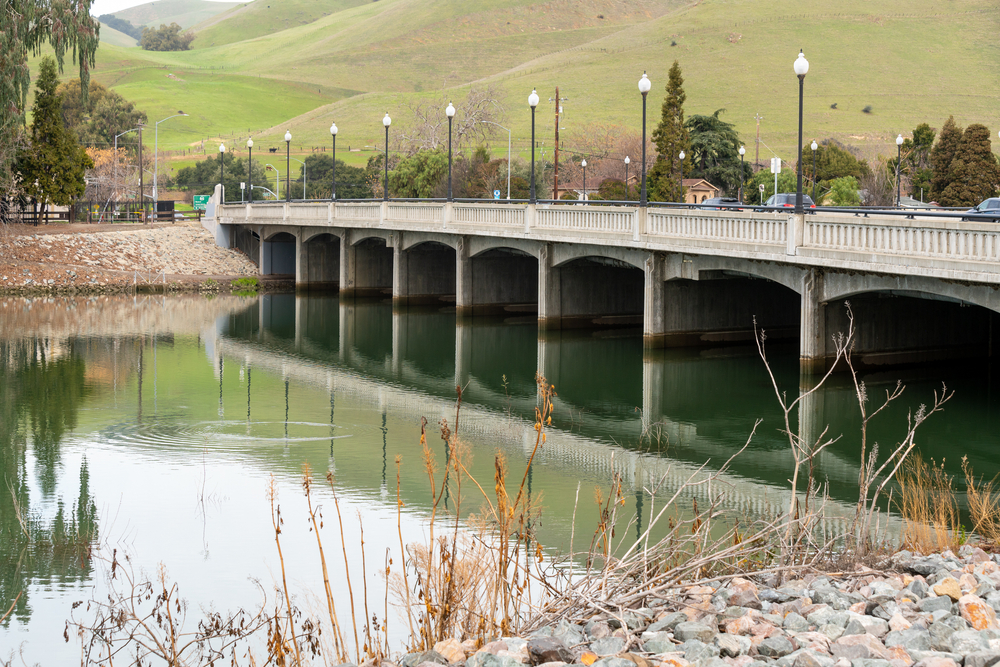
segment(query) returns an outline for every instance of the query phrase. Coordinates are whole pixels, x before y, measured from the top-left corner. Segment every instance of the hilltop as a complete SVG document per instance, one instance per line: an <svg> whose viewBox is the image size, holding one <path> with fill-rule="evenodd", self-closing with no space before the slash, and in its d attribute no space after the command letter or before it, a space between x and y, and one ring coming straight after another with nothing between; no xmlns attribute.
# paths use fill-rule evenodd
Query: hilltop
<svg viewBox="0 0 1000 667"><path fill-rule="evenodd" d="M126 9L114 13L115 17L131 22L134 26L145 26L155 28L162 24L168 25L175 22L183 28L190 28L217 15L241 4L232 2L217 2L205 0L158 0Z"/></svg>
<svg viewBox="0 0 1000 667"><path fill-rule="evenodd" d="M594 123L640 128L642 103L635 84L645 69L653 82L649 110L651 127L656 124L669 65L677 59L684 72L688 114L727 110L723 118L735 124L752 156L758 113L761 121L761 159L770 157L769 147L786 159L793 156L797 126L797 83L791 65L801 47L812 64L805 85L805 139L835 137L868 153L894 150L893 138L925 121L938 128L951 113L960 125L978 122L1000 129L1000 111L996 104L999 16L990 0L973 0L944 6L937 0L912 0L902 7L897 2L845 0L834 7L823 1L683 0L490 0L318 0L260 0L236 6L199 23L191 52L156 53L101 44L94 76L148 111L151 118L173 114L181 102L192 117L173 120L160 128L160 149L189 149L203 138L240 145L251 132L260 146L282 147L285 129L293 132L293 151L329 145L328 125L335 119L340 129L338 147L376 145L383 141L382 115L389 109L397 129L413 118L409 106L428 99L443 105L464 98L470 86L498 86L517 148L526 156L531 128L526 96L536 86L543 101L538 110L539 141L551 144L554 87L565 97L562 139L567 148L583 138Z"/></svg>

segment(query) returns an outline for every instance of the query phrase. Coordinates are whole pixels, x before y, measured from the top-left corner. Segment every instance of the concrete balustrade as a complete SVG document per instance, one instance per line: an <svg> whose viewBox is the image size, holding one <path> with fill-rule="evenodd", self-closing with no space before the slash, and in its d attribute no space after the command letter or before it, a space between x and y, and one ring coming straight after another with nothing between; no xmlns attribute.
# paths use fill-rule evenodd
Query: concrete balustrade
<svg viewBox="0 0 1000 667"><path fill-rule="evenodd" d="M1000 311L1000 228L993 224L885 216L862 217L827 212L798 216L778 212L689 210L584 204L523 204L376 201L230 204L219 206L207 225L241 232L214 234L220 243L253 235L260 241L249 250L264 274L293 265L298 287L337 287L344 297L391 295L396 303L453 302L460 316L482 313L536 313L540 327L547 330L584 326L641 326L649 347L751 341L755 326L769 328L771 337L797 336L804 368L819 368L834 352L832 336L845 326L844 303L851 298L875 320L883 310L860 296L876 294L896 298L922 298L983 307L991 312L984 322L958 312L948 320L967 323L976 333L940 328L941 340L917 340L875 329L860 331L857 347L875 361L878 354L897 355L915 348L992 351L992 333L980 334L978 327L992 327L994 312Z"/></svg>

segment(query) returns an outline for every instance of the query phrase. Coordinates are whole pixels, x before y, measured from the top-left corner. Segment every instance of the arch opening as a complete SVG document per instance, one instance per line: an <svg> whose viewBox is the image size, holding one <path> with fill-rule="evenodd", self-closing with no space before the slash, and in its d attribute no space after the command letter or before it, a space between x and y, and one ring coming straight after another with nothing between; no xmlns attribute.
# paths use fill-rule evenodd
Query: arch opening
<svg viewBox="0 0 1000 667"><path fill-rule="evenodd" d="M389 247L384 239L376 237L368 237L349 247L347 254L346 276L339 288L343 297L384 297L392 294L393 271L393 249Z"/></svg>
<svg viewBox="0 0 1000 667"><path fill-rule="evenodd" d="M522 250L509 247L490 248L469 258L466 266L460 266L458 271L464 271L470 283L459 306L459 314L494 315L535 314L538 309L538 261L536 257Z"/></svg>
<svg viewBox="0 0 1000 667"><path fill-rule="evenodd" d="M456 290L456 250L450 246L436 241L425 241L414 245L403 251L404 260L397 269L403 274L398 278L401 282L394 297L395 303L422 304L454 303Z"/></svg>
<svg viewBox="0 0 1000 667"><path fill-rule="evenodd" d="M643 317L645 276L642 270L625 261L601 256L587 256L571 260L552 269L557 272L560 289L560 328L638 327L642 325Z"/></svg>
<svg viewBox="0 0 1000 667"><path fill-rule="evenodd" d="M340 269L341 241L339 236L327 233L323 233L310 238L304 245L302 258L303 262L297 277L297 286L311 290L338 289L340 279Z"/></svg>
<svg viewBox="0 0 1000 667"><path fill-rule="evenodd" d="M261 274L270 275L294 276L296 272L296 239L291 233L281 231L261 240Z"/></svg>

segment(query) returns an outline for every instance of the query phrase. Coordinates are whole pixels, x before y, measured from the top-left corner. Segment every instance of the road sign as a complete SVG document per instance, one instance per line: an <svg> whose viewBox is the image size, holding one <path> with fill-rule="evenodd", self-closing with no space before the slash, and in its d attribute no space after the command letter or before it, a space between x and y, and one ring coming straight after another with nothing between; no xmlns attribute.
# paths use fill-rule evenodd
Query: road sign
<svg viewBox="0 0 1000 667"><path fill-rule="evenodd" d="M759 184L759 190L762 194L764 192L765 188L763 184Z"/></svg>
<svg viewBox="0 0 1000 667"><path fill-rule="evenodd" d="M781 159L774 156L771 160L771 173L780 174L781 170Z"/></svg>
<svg viewBox="0 0 1000 667"><path fill-rule="evenodd" d="M240 184L240 188L241 190L245 190L246 188L246 182L241 182Z"/></svg>
<svg viewBox="0 0 1000 667"><path fill-rule="evenodd" d="M194 210L206 210L208 201L209 199L209 195L193 195L193 206Z"/></svg>
<svg viewBox="0 0 1000 667"><path fill-rule="evenodd" d="M493 194L495 200L499 200L500 198L500 190L495 190L494 189Z"/></svg>

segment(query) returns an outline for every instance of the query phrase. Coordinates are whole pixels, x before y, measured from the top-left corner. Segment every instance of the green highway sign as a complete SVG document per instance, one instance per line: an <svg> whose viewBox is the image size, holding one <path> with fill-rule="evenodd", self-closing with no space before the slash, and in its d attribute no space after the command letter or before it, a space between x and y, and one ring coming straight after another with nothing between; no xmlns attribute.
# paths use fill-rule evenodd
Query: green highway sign
<svg viewBox="0 0 1000 667"><path fill-rule="evenodd" d="M208 195L193 195L193 208L196 210L206 210L207 204L209 200L210 196Z"/></svg>

